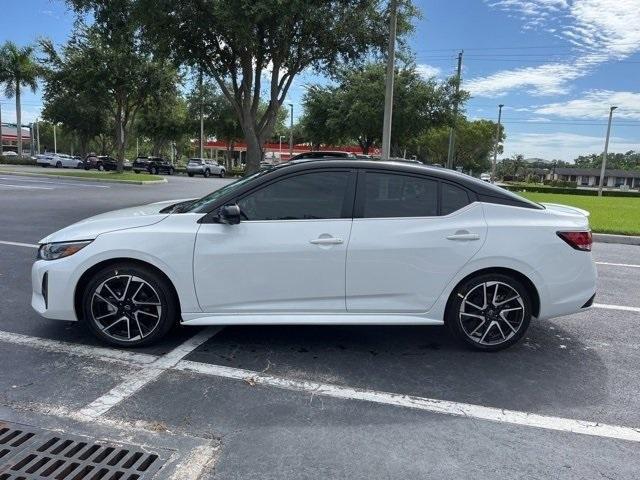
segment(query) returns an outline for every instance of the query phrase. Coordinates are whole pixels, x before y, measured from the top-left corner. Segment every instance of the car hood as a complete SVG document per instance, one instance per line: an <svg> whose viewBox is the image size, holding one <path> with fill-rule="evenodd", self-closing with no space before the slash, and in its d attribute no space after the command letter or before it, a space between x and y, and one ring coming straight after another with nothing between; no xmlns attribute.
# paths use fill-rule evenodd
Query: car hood
<svg viewBox="0 0 640 480"><path fill-rule="evenodd" d="M101 234L114 231L147 226L161 221L169 215L169 213L160 213L161 210L173 204L188 200L188 199L164 201L145 205L121 209L108 212L87 218L55 232L42 239L39 243L44 243L94 239Z"/></svg>

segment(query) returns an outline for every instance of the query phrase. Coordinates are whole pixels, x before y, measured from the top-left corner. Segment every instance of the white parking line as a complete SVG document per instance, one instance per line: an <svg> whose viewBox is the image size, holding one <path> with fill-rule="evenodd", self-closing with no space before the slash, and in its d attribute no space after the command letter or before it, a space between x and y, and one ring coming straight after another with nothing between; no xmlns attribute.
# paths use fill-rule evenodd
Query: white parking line
<svg viewBox="0 0 640 480"><path fill-rule="evenodd" d="M40 245L18 242L6 241L0 240L0 244L15 246L31 248L38 248L39 246Z"/></svg>
<svg viewBox="0 0 640 480"><path fill-rule="evenodd" d="M8 187L22 189L27 189L31 190L35 189L44 190L52 190L55 188L51 187L46 187L34 186L28 185L30 186L22 185L8 184L0 183L0 187Z"/></svg>
<svg viewBox="0 0 640 480"><path fill-rule="evenodd" d="M625 306L606 304L593 303L593 307L596 308L613 310L624 311L636 312L640 313L640 307Z"/></svg>
<svg viewBox="0 0 640 480"><path fill-rule="evenodd" d="M78 413L78 418L89 419L98 418L125 399L133 395L146 385L154 380L163 372L174 367L179 361L208 340L220 331L221 327L212 327L201 331L166 354L157 358L154 362L144 367L141 371L137 371L131 374L121 383L115 386L108 392L81 409Z"/></svg>
<svg viewBox="0 0 640 480"><path fill-rule="evenodd" d="M640 442L640 429L603 423L551 416L452 401L441 400L317 382L296 380L267 375L261 372L185 360L182 359L221 330L217 326L200 332L165 355L158 357L150 355L74 344L0 331L0 341L37 348L86 356L100 360L123 362L139 369L120 384L79 411L63 414L82 421L102 420L101 416L119 403L134 394L165 371L174 370L243 381L253 385L258 384L288 390L348 400L355 400L425 411L433 413L464 417L535 428Z"/></svg>
<svg viewBox="0 0 640 480"><path fill-rule="evenodd" d="M97 188L111 188L110 186L104 185L89 184L79 183L75 181L68 182L55 181L43 180L39 180L29 179L21 177L20 178L0 177L0 180L25 182L36 183L52 184L57 185L62 185L83 186ZM61 175L61 180L65 179Z"/></svg>
<svg viewBox="0 0 640 480"><path fill-rule="evenodd" d="M640 442L640 430L634 428L566 418L541 415L527 412L508 410L465 403L397 394L372 390L354 388L309 381L294 380L262 374L258 372L229 367L182 360L174 367L179 370L232 379L284 389L349 400L356 400L421 410L436 413L544 429L560 431Z"/></svg>
<svg viewBox="0 0 640 480"><path fill-rule="evenodd" d="M640 265L632 264L617 263L605 262L596 262L598 261L594 262L598 265L617 266L621 267L640 268Z"/></svg>
<svg viewBox="0 0 640 480"><path fill-rule="evenodd" d="M86 357L96 358L105 361L143 366L155 362L159 357L147 354L128 351L77 344L8 332L4 331L0 331L0 341L25 346L42 349L47 351L71 354Z"/></svg>

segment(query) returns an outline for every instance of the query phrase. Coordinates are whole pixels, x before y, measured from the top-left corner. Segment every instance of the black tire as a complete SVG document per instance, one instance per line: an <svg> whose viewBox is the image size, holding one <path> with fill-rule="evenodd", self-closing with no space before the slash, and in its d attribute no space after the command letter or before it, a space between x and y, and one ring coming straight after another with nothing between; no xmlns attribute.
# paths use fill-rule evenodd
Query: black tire
<svg viewBox="0 0 640 480"><path fill-rule="evenodd" d="M135 169L133 170L135 174L139 174L140 172L140 170L137 170Z"/></svg>
<svg viewBox="0 0 640 480"><path fill-rule="evenodd" d="M55 167L58 168L62 168L62 163L61 161L57 161Z"/></svg>
<svg viewBox="0 0 640 480"><path fill-rule="evenodd" d="M178 302L173 290L165 278L149 268L134 264L120 263L105 268L99 271L89 280L83 293L82 302L83 321L90 331L99 339L111 345L122 347L136 347L155 343L167 334L171 328L178 323L179 313ZM102 324L97 320L93 312L103 306L101 299L92 304L94 293L102 294L101 284L108 281L119 282L118 276L122 277L133 276L145 282L152 288L148 291L156 294L159 301L160 314L157 323L151 316L137 315L139 320L147 319L148 325L155 324L146 331L145 324L141 323L143 335L135 337L138 322L135 322L133 310L125 310L127 306L135 308L131 301L118 302L111 296L105 297L115 305L118 309L114 316L129 315L127 322L121 321L122 336L130 320L130 332L134 338L130 340L119 338L117 334L119 330L111 327L110 318ZM140 283L133 283L133 287L129 287L129 296ZM142 294L137 292L139 298L148 287L144 287ZM112 289L119 296L120 291ZM158 308L144 306L141 308ZM111 328L109 333L105 331Z"/></svg>
<svg viewBox="0 0 640 480"><path fill-rule="evenodd" d="M205 169L203 173L204 178L208 178L210 175L210 171L209 169Z"/></svg>
<svg viewBox="0 0 640 480"><path fill-rule="evenodd" d="M170 169L169 167L168 174L169 176L170 174L170 176L174 174L174 169L172 166Z"/></svg>
<svg viewBox="0 0 640 480"><path fill-rule="evenodd" d="M85 163L84 168L86 171L90 170L91 166L90 168L90 165L86 164Z"/></svg>
<svg viewBox="0 0 640 480"><path fill-rule="evenodd" d="M220 178L224 178L225 177L225 173L226 173L224 169L221 169L219 176Z"/></svg>
<svg viewBox="0 0 640 480"><path fill-rule="evenodd" d="M156 175L159 173L159 168L157 167L151 167L150 172L151 174Z"/></svg>
<svg viewBox="0 0 640 480"><path fill-rule="evenodd" d="M190 177L193 177L194 175L194 173L188 173L189 178Z"/></svg>
<svg viewBox="0 0 640 480"><path fill-rule="evenodd" d="M100 162L97 166L97 170L102 171L106 170L105 169L104 165L101 163Z"/></svg>
<svg viewBox="0 0 640 480"><path fill-rule="evenodd" d="M526 332L530 323L532 308L531 296L527 288L518 280L511 276L500 273L488 273L475 276L464 281L452 292L447 306L445 322L451 332L457 339L473 349L485 351L497 351L510 347L519 341ZM516 293L520 297L497 307L493 306L493 294L492 285L497 285L498 291L496 304L499 304L507 298L514 298ZM487 288L488 304L483 304L484 310L475 308L482 302L484 294L482 284L490 284ZM462 314L461 307L465 300L464 310L470 309ZM511 308L512 312L501 312ZM472 315L477 315L483 319L477 318ZM490 326L495 322L498 325ZM479 338L485 332L485 336Z"/></svg>

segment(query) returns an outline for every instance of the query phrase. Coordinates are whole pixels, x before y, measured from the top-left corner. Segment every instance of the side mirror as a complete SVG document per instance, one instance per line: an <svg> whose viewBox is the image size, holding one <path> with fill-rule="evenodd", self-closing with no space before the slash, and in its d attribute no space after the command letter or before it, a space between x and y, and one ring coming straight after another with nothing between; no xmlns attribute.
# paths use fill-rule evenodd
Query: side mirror
<svg viewBox="0 0 640 480"><path fill-rule="evenodd" d="M218 222L223 224L234 225L240 223L241 217L241 212L240 207L236 204L232 205L225 205L220 208L218 212Z"/></svg>

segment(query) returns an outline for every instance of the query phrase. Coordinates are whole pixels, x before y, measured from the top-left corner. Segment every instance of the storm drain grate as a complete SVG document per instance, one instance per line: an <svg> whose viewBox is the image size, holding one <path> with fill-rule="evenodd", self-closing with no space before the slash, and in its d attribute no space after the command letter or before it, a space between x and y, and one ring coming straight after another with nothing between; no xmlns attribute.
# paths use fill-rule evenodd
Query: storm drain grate
<svg viewBox="0 0 640 480"><path fill-rule="evenodd" d="M60 480L143 480L152 478L166 461L158 453L147 451L139 446L116 444L92 440L85 437L69 435L59 435L51 431L17 428L10 428L9 424L0 423L0 480L30 480L41 479Z"/></svg>

